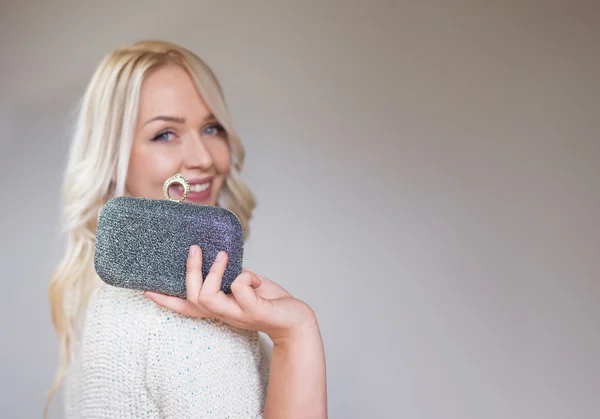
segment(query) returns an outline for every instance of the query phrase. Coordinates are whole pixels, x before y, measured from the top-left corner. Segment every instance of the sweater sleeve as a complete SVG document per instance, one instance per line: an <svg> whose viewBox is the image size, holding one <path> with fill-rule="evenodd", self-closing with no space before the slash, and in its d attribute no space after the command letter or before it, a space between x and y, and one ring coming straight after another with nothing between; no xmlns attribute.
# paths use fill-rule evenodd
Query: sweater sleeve
<svg viewBox="0 0 600 419"><path fill-rule="evenodd" d="M185 317L157 305L157 311L154 326L148 331L148 347L146 375L147 388L164 419L205 418L263 418L264 403L266 392L266 377L268 377L268 349L262 348L258 332L234 328L222 322L212 319L194 319Z"/></svg>

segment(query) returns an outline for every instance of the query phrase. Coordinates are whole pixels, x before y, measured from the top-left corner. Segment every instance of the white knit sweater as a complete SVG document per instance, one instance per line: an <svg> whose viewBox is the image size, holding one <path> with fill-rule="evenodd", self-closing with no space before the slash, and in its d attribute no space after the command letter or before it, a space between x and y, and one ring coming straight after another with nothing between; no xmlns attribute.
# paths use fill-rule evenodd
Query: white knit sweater
<svg viewBox="0 0 600 419"><path fill-rule="evenodd" d="M262 418L270 360L269 344L256 332L238 329L216 320L202 320L185 317L159 306L137 291L113 287L102 283L89 302L65 385L66 418L92 418L160 418L173 419L196 418Z"/></svg>

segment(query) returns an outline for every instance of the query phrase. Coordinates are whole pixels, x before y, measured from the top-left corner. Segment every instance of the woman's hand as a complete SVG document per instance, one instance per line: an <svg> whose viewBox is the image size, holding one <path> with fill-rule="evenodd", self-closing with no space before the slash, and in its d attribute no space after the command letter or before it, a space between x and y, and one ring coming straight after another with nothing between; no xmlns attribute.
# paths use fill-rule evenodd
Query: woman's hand
<svg viewBox="0 0 600 419"><path fill-rule="evenodd" d="M261 277L245 269L231 284L232 294L227 295L220 290L223 276L227 264L228 256L224 251L219 253L206 278L202 278L202 250L196 245L190 247L186 268L186 299L148 291L143 294L159 305L189 317L202 318L216 318L238 328L261 331L269 335L275 344L282 343L292 338L306 328L316 326L316 319L313 311L307 304L293 297L283 288L267 278Z"/></svg>

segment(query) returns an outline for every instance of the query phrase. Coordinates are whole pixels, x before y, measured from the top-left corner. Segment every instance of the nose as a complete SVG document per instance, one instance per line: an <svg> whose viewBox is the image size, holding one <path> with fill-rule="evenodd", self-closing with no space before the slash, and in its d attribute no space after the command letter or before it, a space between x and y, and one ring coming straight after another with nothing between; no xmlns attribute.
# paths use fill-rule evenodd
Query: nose
<svg viewBox="0 0 600 419"><path fill-rule="evenodd" d="M182 150L183 154L182 158L184 167L189 170L199 168L205 171L212 167L213 163L212 157L201 136L197 134L189 134L184 138Z"/></svg>

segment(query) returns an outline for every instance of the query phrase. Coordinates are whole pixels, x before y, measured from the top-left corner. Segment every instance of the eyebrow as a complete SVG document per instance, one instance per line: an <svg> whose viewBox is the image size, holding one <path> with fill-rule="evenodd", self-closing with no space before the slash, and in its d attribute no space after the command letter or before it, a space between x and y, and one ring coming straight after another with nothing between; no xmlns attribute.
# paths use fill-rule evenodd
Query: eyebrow
<svg viewBox="0 0 600 419"><path fill-rule="evenodd" d="M186 120L182 117L171 116L165 115L159 115L154 117L153 117L145 122L143 125L144 126L149 123L155 121L162 121L173 122L181 124L184 124ZM216 118L212 113L210 114L204 118L204 122L211 120L215 120Z"/></svg>

